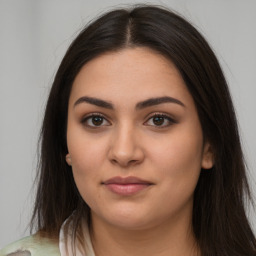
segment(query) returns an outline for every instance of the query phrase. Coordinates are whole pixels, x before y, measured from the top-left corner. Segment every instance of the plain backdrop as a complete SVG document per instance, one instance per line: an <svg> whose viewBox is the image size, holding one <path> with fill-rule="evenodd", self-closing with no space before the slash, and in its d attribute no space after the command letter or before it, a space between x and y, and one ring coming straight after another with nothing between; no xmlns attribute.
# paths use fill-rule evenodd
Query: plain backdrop
<svg viewBox="0 0 256 256"><path fill-rule="evenodd" d="M229 83L238 117L244 151L248 166L249 179L255 195L256 165L255 155L256 149L256 54L256 0L171 0L165 1L73 0L0 0L0 247L29 234L29 230L26 229L31 213L34 198L33 181L36 172L37 156L37 142L45 103L53 78L61 59L70 43L85 24L99 14L114 7L137 3L152 3L167 6L177 11L193 23L206 38L213 48L219 59ZM256 216L254 212L248 211L255 232L256 228Z"/></svg>

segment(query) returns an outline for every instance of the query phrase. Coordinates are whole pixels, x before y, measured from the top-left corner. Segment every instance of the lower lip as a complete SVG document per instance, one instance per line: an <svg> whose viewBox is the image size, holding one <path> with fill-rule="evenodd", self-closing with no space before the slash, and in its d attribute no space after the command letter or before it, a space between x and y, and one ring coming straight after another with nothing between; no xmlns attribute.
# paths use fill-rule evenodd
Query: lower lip
<svg viewBox="0 0 256 256"><path fill-rule="evenodd" d="M136 184L105 184L105 185L110 191L120 195L126 196L133 195L149 187L151 185L149 184L140 184L134 183Z"/></svg>

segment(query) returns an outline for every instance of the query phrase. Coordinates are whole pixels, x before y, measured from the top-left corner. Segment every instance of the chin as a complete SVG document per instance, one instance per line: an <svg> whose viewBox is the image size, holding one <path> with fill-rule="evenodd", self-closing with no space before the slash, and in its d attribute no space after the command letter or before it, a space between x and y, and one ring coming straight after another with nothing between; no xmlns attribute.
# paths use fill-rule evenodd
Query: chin
<svg viewBox="0 0 256 256"><path fill-rule="evenodd" d="M121 217L109 220L108 220L111 225L116 227L117 228L125 230L131 230L129 231L136 230L141 230L149 228L152 226L153 226L151 222L146 220L144 219L146 218L125 218L127 219L121 218L119 218Z"/></svg>
<svg viewBox="0 0 256 256"><path fill-rule="evenodd" d="M158 224L157 223L161 218L161 216L150 216L148 210L139 209L120 207L121 208L115 210L113 209L104 214L97 215L97 218L100 218L102 222L104 222L113 227L125 230L143 230L153 227Z"/></svg>

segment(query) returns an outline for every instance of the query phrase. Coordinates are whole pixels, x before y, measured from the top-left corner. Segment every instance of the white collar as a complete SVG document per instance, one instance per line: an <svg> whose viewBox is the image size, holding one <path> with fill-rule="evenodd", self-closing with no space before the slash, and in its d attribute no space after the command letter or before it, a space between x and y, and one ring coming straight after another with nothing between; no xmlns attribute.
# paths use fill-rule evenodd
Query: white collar
<svg viewBox="0 0 256 256"><path fill-rule="evenodd" d="M73 239L71 234L72 234L73 225L72 214L62 225L60 230L59 237L59 247L61 256L71 256L73 255L72 250L72 241ZM86 221L82 221L83 230L84 236L84 240L83 240L85 244L87 249L86 251L86 255L82 254L80 250L76 247L75 250L76 256L95 256L94 250L93 249L89 231L89 229L88 225ZM64 233L64 229L68 231L68 233L65 237Z"/></svg>

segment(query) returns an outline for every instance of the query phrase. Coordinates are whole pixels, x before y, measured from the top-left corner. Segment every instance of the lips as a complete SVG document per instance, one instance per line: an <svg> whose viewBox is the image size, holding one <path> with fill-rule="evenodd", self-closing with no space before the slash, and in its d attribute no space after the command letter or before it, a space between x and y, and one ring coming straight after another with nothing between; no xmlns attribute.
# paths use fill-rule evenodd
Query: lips
<svg viewBox="0 0 256 256"><path fill-rule="evenodd" d="M136 194L146 189L152 185L153 185L153 183L136 177L130 176L128 177L114 177L105 181L101 184L105 185L108 190L116 194L124 196L127 196Z"/></svg>

